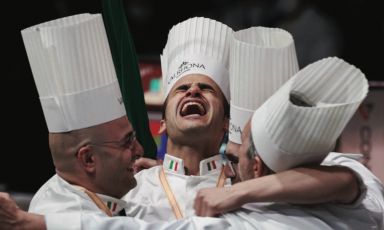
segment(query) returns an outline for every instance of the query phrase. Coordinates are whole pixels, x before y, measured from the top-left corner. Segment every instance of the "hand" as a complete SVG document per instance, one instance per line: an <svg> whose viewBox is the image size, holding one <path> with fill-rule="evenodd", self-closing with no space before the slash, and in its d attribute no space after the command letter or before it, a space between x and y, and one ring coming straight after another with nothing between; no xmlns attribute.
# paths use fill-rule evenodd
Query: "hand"
<svg viewBox="0 0 384 230"><path fill-rule="evenodd" d="M14 230L25 229L30 229L30 230L34 229L45 230L46 228L43 216L26 212L19 208L16 203L11 197L8 193L0 192L0 229Z"/></svg>
<svg viewBox="0 0 384 230"><path fill-rule="evenodd" d="M12 226L17 222L18 218L18 213L20 210L15 201L11 198L9 194L7 193L0 192L0 229L11 229Z"/></svg>
<svg viewBox="0 0 384 230"><path fill-rule="evenodd" d="M133 164L134 172L136 173L144 169L147 169L157 165L161 165L162 164L162 160L156 160L148 158L141 157L135 161L134 166Z"/></svg>
<svg viewBox="0 0 384 230"><path fill-rule="evenodd" d="M235 190L231 187L225 187L223 188L207 188L199 190L196 196L194 206L195 212L197 216L207 216L211 217L216 216L239 208L243 205L238 198L240 198Z"/></svg>

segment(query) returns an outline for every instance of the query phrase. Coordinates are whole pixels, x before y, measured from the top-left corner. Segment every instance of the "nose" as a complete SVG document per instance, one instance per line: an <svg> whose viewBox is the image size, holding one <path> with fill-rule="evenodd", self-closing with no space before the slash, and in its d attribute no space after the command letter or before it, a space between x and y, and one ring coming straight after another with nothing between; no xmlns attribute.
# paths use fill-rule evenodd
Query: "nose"
<svg viewBox="0 0 384 230"><path fill-rule="evenodd" d="M142 146L138 141L139 140L135 140L133 144L133 148L132 151L136 159L137 159L143 156L144 152L144 150Z"/></svg>
<svg viewBox="0 0 384 230"><path fill-rule="evenodd" d="M187 96L190 96L195 97L200 95L201 94L201 90L198 84L194 83L195 84L192 84L190 88L189 88L187 92Z"/></svg>

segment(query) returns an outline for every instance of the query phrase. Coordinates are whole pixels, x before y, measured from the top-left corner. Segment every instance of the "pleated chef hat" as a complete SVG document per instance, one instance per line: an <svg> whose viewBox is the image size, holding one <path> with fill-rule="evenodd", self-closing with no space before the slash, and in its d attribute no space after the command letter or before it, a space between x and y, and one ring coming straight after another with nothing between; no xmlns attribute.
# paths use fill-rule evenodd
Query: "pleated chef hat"
<svg viewBox="0 0 384 230"><path fill-rule="evenodd" d="M286 83L253 114L251 124L252 139L257 152L269 168L276 172L304 164L321 162L328 153L332 151L338 137L368 92L368 84L364 74L357 68L336 57L322 59L309 65L300 71Z"/></svg>
<svg viewBox="0 0 384 230"><path fill-rule="evenodd" d="M230 56L230 88L231 96L229 140L236 143L241 144L241 133L246 123L252 115L255 110L263 103L287 81L291 77L298 71L298 63L293 39L290 33L282 29L277 28L255 27L246 29L235 32L231 43Z"/></svg>
<svg viewBox="0 0 384 230"><path fill-rule="evenodd" d="M114 67L101 14L79 14L50 21L27 28L21 31L24 43L32 71L49 132L64 132L93 126L116 119L126 114Z"/></svg>
<svg viewBox="0 0 384 230"><path fill-rule="evenodd" d="M173 26L168 35L167 43L161 56L161 63L165 96L166 97L175 83L184 76L191 74L203 74L213 79L220 88L229 102L229 72L228 68L229 62L229 45L233 30L220 22L207 18L199 17L195 17L186 20Z"/></svg>

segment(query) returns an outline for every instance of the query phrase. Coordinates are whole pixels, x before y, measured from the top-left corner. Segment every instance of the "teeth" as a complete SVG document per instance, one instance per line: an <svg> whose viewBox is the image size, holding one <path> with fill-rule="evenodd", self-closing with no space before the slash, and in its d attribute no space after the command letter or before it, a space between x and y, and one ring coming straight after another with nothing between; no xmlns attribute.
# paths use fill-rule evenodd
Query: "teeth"
<svg viewBox="0 0 384 230"><path fill-rule="evenodd" d="M196 102L189 102L185 104L185 106L196 105L200 107L202 107L201 104L200 104Z"/></svg>
<svg viewBox="0 0 384 230"><path fill-rule="evenodd" d="M197 113L201 115L203 115L205 113L205 109L204 108L200 103L196 102L188 102L186 103L185 103L182 109L181 113L184 115L188 114L186 113L191 113L190 109L191 109L190 107L190 106L194 106L196 108L197 106L198 112L194 109L191 110L194 110L194 112L191 112L196 114Z"/></svg>

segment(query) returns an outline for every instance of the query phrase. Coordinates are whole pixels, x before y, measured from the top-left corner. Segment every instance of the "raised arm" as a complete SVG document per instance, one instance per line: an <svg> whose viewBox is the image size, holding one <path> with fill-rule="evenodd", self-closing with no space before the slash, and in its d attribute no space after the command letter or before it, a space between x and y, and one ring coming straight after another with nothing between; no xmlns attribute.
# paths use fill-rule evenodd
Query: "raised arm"
<svg viewBox="0 0 384 230"><path fill-rule="evenodd" d="M347 203L353 202L359 196L359 187L358 180L353 172L348 167L334 166L317 166L309 168L297 168L241 182L225 188L210 188L200 190L197 194L194 207L198 216L213 216L240 208L243 204L255 202L283 202L299 204L313 204L330 202Z"/></svg>

